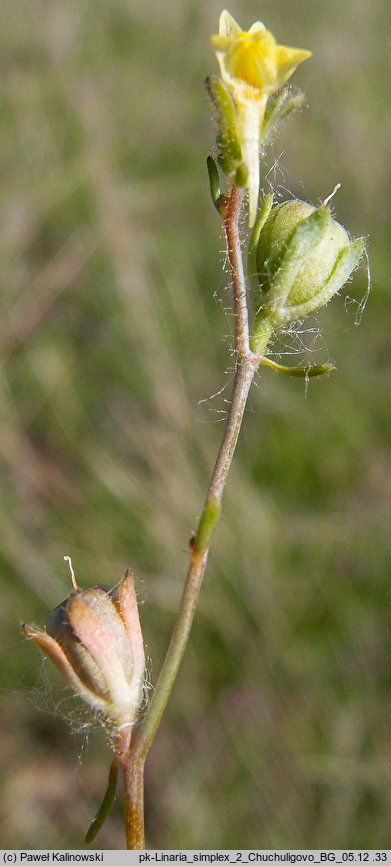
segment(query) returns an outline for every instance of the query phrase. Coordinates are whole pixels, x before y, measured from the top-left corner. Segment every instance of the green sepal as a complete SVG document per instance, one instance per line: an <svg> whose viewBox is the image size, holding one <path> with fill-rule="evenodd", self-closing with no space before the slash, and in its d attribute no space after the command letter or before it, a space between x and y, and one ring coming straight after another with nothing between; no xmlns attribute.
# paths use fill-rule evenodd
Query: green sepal
<svg viewBox="0 0 391 866"><path fill-rule="evenodd" d="M273 131L281 121L285 119L293 112L301 108L305 102L305 95L298 88L292 87L285 87L271 95L268 99L263 120L261 137L264 144L265 144Z"/></svg>
<svg viewBox="0 0 391 866"><path fill-rule="evenodd" d="M221 193L220 178L216 162L210 154L207 158L207 168L209 180L211 197L214 205L219 215L223 217L226 215L228 200L227 196Z"/></svg>
<svg viewBox="0 0 391 866"><path fill-rule="evenodd" d="M257 292L258 288L257 263L257 249L260 234L264 225L270 214L273 204L273 195L268 193L263 202L262 207L258 215L251 233L249 241L247 263L247 271L250 288L253 292Z"/></svg>
<svg viewBox="0 0 391 866"><path fill-rule="evenodd" d="M217 525L221 509L221 503L216 499L212 497L206 504L202 513L197 533L194 540L193 549L199 553L205 551L209 546L211 542L213 534Z"/></svg>
<svg viewBox="0 0 391 866"><path fill-rule="evenodd" d="M285 319L286 322L294 321L310 314L327 304L330 299L340 290L355 269L358 265L365 249L365 239L359 238L341 250L334 267L330 276L321 289L311 298L304 303L286 308L287 316Z"/></svg>
<svg viewBox="0 0 391 866"><path fill-rule="evenodd" d="M85 837L85 843L90 844L94 839L103 825L111 810L114 802L118 776L118 763L116 758L114 758L110 766L107 788L106 789L103 800L96 815L92 821Z"/></svg>
<svg viewBox="0 0 391 866"><path fill-rule="evenodd" d="M216 111L218 123L218 133L216 141L218 152L218 161L222 169L230 178L234 178L238 169L242 164L242 157L240 141L237 125L237 110L231 95L221 80L213 77L206 78L206 86L211 99Z"/></svg>
<svg viewBox="0 0 391 866"><path fill-rule="evenodd" d="M327 363L320 365L314 365L307 367L292 367L279 364L266 357L261 360L260 364L268 366L276 372L289 376L304 378L310 378L322 375L326 375L337 368L332 363Z"/></svg>
<svg viewBox="0 0 391 866"><path fill-rule="evenodd" d="M287 245L279 267L274 277L270 290L264 294L265 301L260 310L267 310L269 315L275 319L276 324L280 321L287 321L287 311L284 306L299 272L304 265L309 256L325 235L329 228L331 217L330 209L326 207L320 207L309 216L298 224Z"/></svg>

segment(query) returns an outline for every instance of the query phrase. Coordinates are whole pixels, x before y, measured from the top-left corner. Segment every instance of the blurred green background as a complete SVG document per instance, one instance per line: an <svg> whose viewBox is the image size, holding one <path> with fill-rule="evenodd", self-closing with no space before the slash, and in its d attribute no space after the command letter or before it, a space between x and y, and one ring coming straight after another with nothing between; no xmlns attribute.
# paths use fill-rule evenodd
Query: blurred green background
<svg viewBox="0 0 391 866"><path fill-rule="evenodd" d="M162 6L147 0L4 0L1 31L1 319L0 323L1 597L1 848L78 848L105 787L110 751L34 646L20 638L19 621L44 624L48 612L70 592L63 554L71 554L81 584L116 583L127 565L137 573L151 680L155 682L178 606L188 559L187 543L199 515L221 434L232 378L231 319L221 224L209 200L204 162L214 140L214 123L203 85L205 74L218 71L209 42L222 7L215 1L173 0ZM303 384L263 370L252 393L191 640L163 725L148 762L146 806L149 846L162 848L391 847L390 499L389 316L390 248L388 226L390 193L388 88L391 32L388 0L233 0L229 9L244 28L261 17L280 42L314 50L314 56L294 77L307 93L309 108L288 122L267 154L265 170L279 189L316 203L342 181L334 203L338 217L354 235L368 234L375 286L360 328L355 327L356 306L339 298L319 315L308 335L287 336L285 352L295 351L303 341L311 350L291 361L332 359L339 369L328 379ZM123 847L121 796L95 847ZM366 274L363 268L347 291L359 300L365 292Z"/></svg>

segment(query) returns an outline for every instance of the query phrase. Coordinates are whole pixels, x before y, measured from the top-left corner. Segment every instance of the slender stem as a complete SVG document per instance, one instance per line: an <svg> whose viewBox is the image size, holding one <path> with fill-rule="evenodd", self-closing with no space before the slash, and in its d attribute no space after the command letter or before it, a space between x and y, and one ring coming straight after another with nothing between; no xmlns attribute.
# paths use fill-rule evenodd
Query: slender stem
<svg viewBox="0 0 391 866"><path fill-rule="evenodd" d="M233 288L233 305L235 325L235 348L239 359L241 355L246 356L250 354L247 290L242 257L239 227L239 220L244 191L234 185L231 192L224 224L227 243L227 250L231 269Z"/></svg>
<svg viewBox="0 0 391 866"><path fill-rule="evenodd" d="M123 767L125 798L125 829L127 848L133 850L141 850L145 848L144 826L144 760L138 761L133 759L131 763Z"/></svg>
<svg viewBox="0 0 391 866"><path fill-rule="evenodd" d="M252 381L259 364L258 360L250 357L238 359L229 414L225 431L211 479L207 498L207 502L213 499L221 501L238 438Z"/></svg>
<svg viewBox="0 0 391 866"><path fill-rule="evenodd" d="M235 319L235 345L237 356L235 377L230 409L223 438L212 475L204 508L199 523L198 530L191 548L191 557L185 586L178 616L156 688L144 717L134 732L129 755L129 765L125 773L127 842L129 848L139 848L144 846L142 780L144 763L153 741L173 687L187 643L207 562L210 546L220 513L220 505L240 430L250 387L261 358L250 350L247 293L241 250L239 220L244 191L234 186L230 195L225 222L228 255L232 274L233 304Z"/></svg>
<svg viewBox="0 0 391 866"><path fill-rule="evenodd" d="M145 759L153 740L170 695L187 643L207 562L211 538L209 544L200 551L193 547L185 586L178 616L156 688L149 705L148 711L135 734L131 751L134 756ZM211 500L221 500L228 473L232 460L240 428L249 389L256 369L256 364L241 362L238 367L230 413L224 437L215 466L210 485L206 502L206 507Z"/></svg>

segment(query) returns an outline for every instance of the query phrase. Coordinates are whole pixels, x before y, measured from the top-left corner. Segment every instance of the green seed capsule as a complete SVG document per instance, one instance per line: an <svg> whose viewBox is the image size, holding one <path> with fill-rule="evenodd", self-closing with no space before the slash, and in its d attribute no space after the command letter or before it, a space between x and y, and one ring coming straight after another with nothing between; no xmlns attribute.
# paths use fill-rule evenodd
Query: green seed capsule
<svg viewBox="0 0 391 866"><path fill-rule="evenodd" d="M257 265L260 285L263 293L269 291L289 245L298 226L318 210L309 204L299 200L293 200L276 206L272 211L260 236L257 252ZM296 305L305 303L322 289L332 272L341 251L350 244L349 236L344 228L329 215L323 234L307 256L294 281L289 293L289 305Z"/></svg>
<svg viewBox="0 0 391 866"><path fill-rule="evenodd" d="M323 206L317 209L303 201L293 200L274 207L259 234L256 255L256 266L261 292L261 303L258 311L256 327L254 334L255 342L266 320L271 328L275 330L319 310L339 291L357 266L365 248L364 239L350 240L344 228L331 217L330 208Z"/></svg>

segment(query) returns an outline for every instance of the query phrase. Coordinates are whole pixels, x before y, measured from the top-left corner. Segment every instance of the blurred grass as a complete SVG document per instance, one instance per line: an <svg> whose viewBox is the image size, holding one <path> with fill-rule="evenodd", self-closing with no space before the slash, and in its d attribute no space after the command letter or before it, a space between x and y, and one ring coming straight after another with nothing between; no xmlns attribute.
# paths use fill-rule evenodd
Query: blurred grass
<svg viewBox="0 0 391 866"><path fill-rule="evenodd" d="M2 163L1 209L0 446L2 493L0 510L2 595L0 636L2 707L0 747L2 805L0 835L2 848L78 847L102 793L110 756L98 736L80 726L77 737L61 718L62 691L51 692L52 674L19 635L18 621L44 623L47 612L69 592L63 553L71 554L81 583L115 583L129 564L140 577L143 623L155 681L177 608L187 562L187 541L196 524L220 436L231 376L229 300L221 272L222 232L208 197L204 161L213 141L211 115L202 85L206 73L215 69L209 42L221 8L216 3L172 2L159 13L155 4L131 0L5 2L0 39L3 80L0 127ZM158 847L391 847L390 532L389 285L389 116L386 87L390 32L386 0L243 2L229 8L244 26L261 17L283 43L312 48L315 57L297 74L311 108L289 123L267 157L276 183L315 203L342 180L335 204L338 215L355 235L369 234L375 286L360 329L354 327L355 309L337 301L321 315L322 341L315 336L316 360L332 357L339 369L329 380L311 382L305 399L303 384L263 371L251 399L191 642L147 771L148 844ZM120 799L96 847L122 847ZM355 295L365 292L365 273L356 276Z"/></svg>

